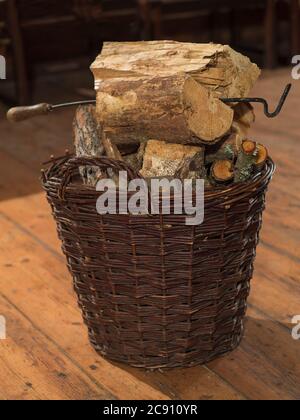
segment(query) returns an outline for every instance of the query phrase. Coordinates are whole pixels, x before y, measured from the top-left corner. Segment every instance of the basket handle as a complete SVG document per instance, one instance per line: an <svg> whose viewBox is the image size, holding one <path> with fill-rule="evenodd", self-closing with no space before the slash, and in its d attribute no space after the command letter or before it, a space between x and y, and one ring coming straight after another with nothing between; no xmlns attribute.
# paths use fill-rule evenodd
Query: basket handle
<svg viewBox="0 0 300 420"><path fill-rule="evenodd" d="M59 198L63 199L65 194L66 189L71 180L74 175L78 174L78 168L82 166L94 166L100 169L104 170L111 169L115 171L126 171L130 181L134 179L144 179L141 175L130 167L127 163L106 157L74 157L72 156L69 160L65 161L61 167L60 170L61 181L59 191Z"/></svg>

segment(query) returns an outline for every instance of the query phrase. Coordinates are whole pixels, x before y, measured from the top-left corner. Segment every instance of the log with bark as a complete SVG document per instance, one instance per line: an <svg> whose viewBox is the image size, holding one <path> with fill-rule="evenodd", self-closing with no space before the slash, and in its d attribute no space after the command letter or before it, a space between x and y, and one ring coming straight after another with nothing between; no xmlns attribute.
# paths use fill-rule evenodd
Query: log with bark
<svg viewBox="0 0 300 420"><path fill-rule="evenodd" d="M167 77L183 73L190 75L200 84L212 92L215 97L245 97L249 95L250 91L260 74L259 68L246 57L235 51L227 45L213 44L184 43L173 41L152 41L148 42L105 42L102 51L91 67L95 80L95 87L96 91L102 90L102 83L107 80L118 79L122 81L136 80L147 77Z"/></svg>
<svg viewBox="0 0 300 420"><path fill-rule="evenodd" d="M81 157L99 157L103 156L105 152L102 141L102 128L96 117L96 108L92 105L86 105L82 106L79 106L76 111L73 123L73 129L74 141L76 156ZM104 173L96 167L80 167L80 173L84 183L91 185L95 185L98 179L103 178Z"/></svg>
<svg viewBox="0 0 300 420"><path fill-rule="evenodd" d="M222 159L224 160L216 160L212 165L211 169L211 173L212 183L215 184L222 183L222 184L231 182L234 178L234 165L232 161L230 160Z"/></svg>
<svg viewBox="0 0 300 420"><path fill-rule="evenodd" d="M77 108L74 119L73 124L74 141L76 153L77 156L83 156L98 157L102 156L104 152L104 148L102 142L102 129L100 124L96 117L96 107L93 105L82 105Z"/></svg>
<svg viewBox="0 0 300 420"><path fill-rule="evenodd" d="M217 44L202 44L180 43L172 41L155 41L151 42L117 43L105 43L102 52L91 67L94 74L97 97L96 110L94 106L81 107L77 110L74 126L76 152L78 156L100 156L105 155L118 160L123 160L146 178L167 176L183 178L199 178L209 176L213 185L233 182L243 182L253 174L254 168L260 169L264 164L268 155L267 150L261 145L246 140L255 117L251 105L241 103L225 104L220 98L249 96L250 91L260 73L259 68L246 57L236 52L229 47ZM104 176L97 168L88 168L88 172L81 172L86 182L95 185L98 178Z"/></svg>
<svg viewBox="0 0 300 420"><path fill-rule="evenodd" d="M214 143L224 136L231 128L234 114L233 110L218 99L210 92L197 83L193 78L184 74L178 74L173 76L133 79L112 79L104 81L101 85L101 89L97 94L97 114L98 120L115 144L130 143L142 143L154 137L170 143L192 144L210 144Z"/></svg>
<svg viewBox="0 0 300 420"><path fill-rule="evenodd" d="M73 123L73 132L75 151L77 157L97 157L106 156L116 160L124 161L136 171L139 171L142 167L144 153L146 145L134 144L123 144L118 146L114 144L103 130L96 118L96 108L92 105L85 105L77 107ZM80 173L84 182L89 185L96 185L97 181L107 175L96 167L80 167Z"/></svg>
<svg viewBox="0 0 300 420"><path fill-rule="evenodd" d="M249 140L245 140L242 144L240 152L239 152L235 167L235 172L234 181L235 183L244 182L250 179L253 174L253 170L258 158L258 151L256 142Z"/></svg>

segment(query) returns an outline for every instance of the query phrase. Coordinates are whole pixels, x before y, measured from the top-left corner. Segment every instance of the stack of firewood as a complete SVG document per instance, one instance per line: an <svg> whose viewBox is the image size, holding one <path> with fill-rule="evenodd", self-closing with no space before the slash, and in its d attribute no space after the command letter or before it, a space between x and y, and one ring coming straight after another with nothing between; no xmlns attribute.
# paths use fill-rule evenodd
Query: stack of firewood
<svg viewBox="0 0 300 420"><path fill-rule="evenodd" d="M255 118L253 108L247 103L224 103L221 98L242 98L248 96L260 73L259 68L246 57L223 45L182 43L170 41L155 41L151 42L117 43L105 43L101 54L92 65L97 95L97 106L82 106L77 109L74 126L76 152L78 156L107 156L111 158L124 161L146 178L160 177L205 178L207 186L243 182L248 180L256 169L261 169L267 158L267 152L264 146L248 139L248 131ZM93 184L103 175L97 168L88 168L81 172L86 183Z"/></svg>

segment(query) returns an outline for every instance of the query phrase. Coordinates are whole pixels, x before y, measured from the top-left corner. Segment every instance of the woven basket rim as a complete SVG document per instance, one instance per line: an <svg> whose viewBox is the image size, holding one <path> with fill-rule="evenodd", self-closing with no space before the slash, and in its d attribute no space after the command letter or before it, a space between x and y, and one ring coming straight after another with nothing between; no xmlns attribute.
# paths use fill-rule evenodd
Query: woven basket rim
<svg viewBox="0 0 300 420"><path fill-rule="evenodd" d="M214 188L205 188L205 200L207 201L228 199L231 198L231 202L238 201L242 196L247 195L251 192L256 190L263 189L272 177L277 167L271 157L269 157L263 168L258 172L248 181L227 186ZM105 157L93 159L83 157L79 158L74 157L74 155L66 155L68 156L59 157L54 159L50 162L46 162L45 165L51 164L46 171L43 171L43 183L46 184L49 182L56 184L58 189L62 188L61 185L61 180L67 170L68 170L70 161L74 166L74 162L78 162L78 175L79 173L79 166L91 164L89 160L96 161L105 161L106 164L110 162L113 164L121 164L126 167L123 162L119 162ZM95 187L81 183L81 184L72 182L70 175L67 181L63 188L64 190L63 195L71 193L76 190L77 194L84 192L90 196L98 196L99 192L96 191ZM143 178L128 167L131 172L131 175L136 175L137 178ZM173 192L170 197L174 197Z"/></svg>

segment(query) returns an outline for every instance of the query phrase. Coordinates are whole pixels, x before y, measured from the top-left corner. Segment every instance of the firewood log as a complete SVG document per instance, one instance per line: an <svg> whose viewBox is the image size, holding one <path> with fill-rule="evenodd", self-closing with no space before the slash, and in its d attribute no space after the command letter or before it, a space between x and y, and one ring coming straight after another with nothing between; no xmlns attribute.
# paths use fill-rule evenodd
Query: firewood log
<svg viewBox="0 0 300 420"><path fill-rule="evenodd" d="M244 140L242 144L242 150L245 154L249 155L253 155L257 150L257 146L256 142L249 140Z"/></svg>
<svg viewBox="0 0 300 420"><path fill-rule="evenodd" d="M73 129L74 141L76 156L80 157L84 156L93 157L101 157L105 153L102 141L102 128L96 118L96 108L92 105L86 105L84 106L79 106L76 111L73 123ZM83 182L89 185L95 185L98 179L100 179L104 174L96 167L81 167L80 172Z"/></svg>
<svg viewBox="0 0 300 420"><path fill-rule="evenodd" d="M115 79L107 80L101 84L101 89L97 95L97 112L98 120L115 144L144 142L152 138L158 138L170 143L193 144L203 143L212 144L229 132L233 119L233 110L218 99L214 98L213 94L196 82L193 78L183 74L178 74L174 76L133 79Z"/></svg>
<svg viewBox="0 0 300 420"><path fill-rule="evenodd" d="M246 57L232 49L227 45L209 43L205 44L189 43L184 43L172 41L152 41L148 42L105 42L102 51L91 67L95 80L95 91L102 90L102 82L109 79L117 78L121 81L137 80L146 76L167 77L181 73L191 75L199 83L212 92L215 97L243 97L247 96L260 74L260 69Z"/></svg>
<svg viewBox="0 0 300 420"><path fill-rule="evenodd" d="M102 131L101 126L96 117L96 107L93 105L84 105L78 107L76 111L75 117L73 123L74 141L76 153L77 156L86 156L97 157L102 156L104 152L104 148L102 142Z"/></svg>
<svg viewBox="0 0 300 420"><path fill-rule="evenodd" d="M224 160L218 160L213 163L211 169L211 177L212 179L216 184L221 183L228 183L232 181L234 177L234 166L232 161L230 160L222 159Z"/></svg>
<svg viewBox="0 0 300 420"><path fill-rule="evenodd" d="M168 176L175 176L176 173L181 166L183 161L193 157L198 154L203 156L203 148L196 146L191 146L175 144L172 144L157 140L150 140L147 144L144 156L143 167L140 172L142 176L146 178Z"/></svg>
<svg viewBox="0 0 300 420"><path fill-rule="evenodd" d="M256 167L259 168L263 167L267 160L268 156L268 151L266 147L260 144L257 144L257 155L255 163Z"/></svg>
<svg viewBox="0 0 300 420"><path fill-rule="evenodd" d="M253 173L254 166L256 163L258 154L257 143L249 140L247 140L242 143L241 151L240 149L235 167L235 171L234 182L238 183L240 182L244 182L250 179Z"/></svg>

